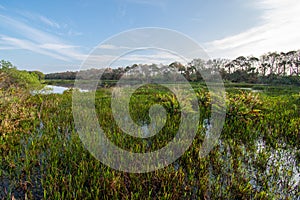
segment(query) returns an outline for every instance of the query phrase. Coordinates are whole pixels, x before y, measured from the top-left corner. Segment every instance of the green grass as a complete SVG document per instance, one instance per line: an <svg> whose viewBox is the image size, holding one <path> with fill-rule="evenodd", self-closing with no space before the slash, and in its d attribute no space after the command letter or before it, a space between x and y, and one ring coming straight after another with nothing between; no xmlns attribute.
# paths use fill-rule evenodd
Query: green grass
<svg viewBox="0 0 300 200"><path fill-rule="evenodd" d="M263 91L258 94L227 87L227 113L224 127L219 142L205 158L199 158L199 152L206 133L201 121L209 117L210 109L210 96L203 84L194 83L192 86L196 94L201 111L197 134L192 144L184 154L172 164L162 169L147 173L139 174L122 172L109 168L96 159L86 150L79 137L74 126L72 111L72 93L27 96L16 96L17 93L7 93L7 99L2 99L0 106L1 116L0 149L2 157L0 161L0 199L9 199L13 197L20 199L54 199L203 199L207 198L216 199L294 199L300 196L299 186L293 184L292 175L300 172L300 148L300 97L299 88L295 87L251 85L253 89L258 87ZM166 145L178 130L181 108L173 94L166 89L155 85L148 85L137 90L131 98L130 107L131 117L137 124L150 123L149 108L156 103L161 104L168 111L166 125L156 136L150 138L152 146L147 146L147 140L124 135L114 120L110 106L112 89L100 89L96 92L95 105L99 123L103 128L111 141L122 148L136 152L145 152L157 150ZM257 147L261 142L264 147L261 151ZM240 85L235 87L247 87Z"/></svg>

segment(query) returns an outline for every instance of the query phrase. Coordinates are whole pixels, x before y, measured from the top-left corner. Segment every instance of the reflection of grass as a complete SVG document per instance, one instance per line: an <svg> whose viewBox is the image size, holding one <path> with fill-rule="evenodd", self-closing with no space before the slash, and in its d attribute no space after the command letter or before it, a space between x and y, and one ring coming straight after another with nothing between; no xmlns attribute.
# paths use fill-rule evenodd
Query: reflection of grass
<svg viewBox="0 0 300 200"><path fill-rule="evenodd" d="M195 199L209 198L214 199L293 199L300 195L297 186L292 184L293 175L299 170L300 97L298 88L270 87L261 86L266 93L253 94L249 92L234 91L227 94L227 119L219 143L210 153L207 157L199 159L199 152L204 136L205 131L200 122L197 135L191 146L182 157L173 164L160 170L143 174L132 174L116 171L104 165L89 154L82 144L74 127L71 106L71 93L28 96L19 96L15 92L6 93L6 99L1 98L0 111L0 122L7 125L1 125L0 138L0 198L14 198L45 199L95 199L99 198L112 199L178 199L182 198ZM99 122L110 139L116 144L123 148L136 152L144 152L156 150L164 146L171 140L179 125L180 113L180 107L175 96L168 89L145 86L136 91L132 97L130 104L130 111L132 119L138 123L142 122L149 123L148 111L150 106L156 103L163 105L168 112L166 125L158 135L151 138L151 147L146 139L139 139L123 134L114 122L110 107L110 99L111 89L102 89L97 91L95 99ZM210 103L210 97L203 85L193 84L201 111L201 121L209 117ZM275 153L285 151L285 155L289 155L288 163L276 158ZM257 151L258 141L263 141L264 147L262 151ZM1 89L1 96L5 93Z"/></svg>

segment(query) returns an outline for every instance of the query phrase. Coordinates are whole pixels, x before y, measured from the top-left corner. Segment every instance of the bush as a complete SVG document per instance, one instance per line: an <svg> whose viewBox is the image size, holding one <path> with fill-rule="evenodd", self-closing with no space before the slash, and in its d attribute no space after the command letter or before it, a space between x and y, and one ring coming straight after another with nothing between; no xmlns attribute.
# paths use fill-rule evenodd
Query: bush
<svg viewBox="0 0 300 200"><path fill-rule="evenodd" d="M28 91L40 89L43 87L40 81L40 76L36 73L31 73L24 70L21 71L19 70L9 62L1 60L0 63L1 68L0 69L0 85L2 89L7 89L12 87L16 87L24 89Z"/></svg>

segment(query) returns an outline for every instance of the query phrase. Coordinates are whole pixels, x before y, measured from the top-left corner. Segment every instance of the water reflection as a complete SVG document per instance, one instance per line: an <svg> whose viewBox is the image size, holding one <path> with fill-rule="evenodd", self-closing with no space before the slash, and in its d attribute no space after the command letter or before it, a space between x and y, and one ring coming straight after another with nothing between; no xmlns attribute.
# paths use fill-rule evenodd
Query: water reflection
<svg viewBox="0 0 300 200"><path fill-rule="evenodd" d="M67 90L72 89L72 88L60 86L48 85L47 84L44 88L38 91L31 92L34 94L63 94L63 92ZM81 92L88 92L88 90L80 89L78 90Z"/></svg>

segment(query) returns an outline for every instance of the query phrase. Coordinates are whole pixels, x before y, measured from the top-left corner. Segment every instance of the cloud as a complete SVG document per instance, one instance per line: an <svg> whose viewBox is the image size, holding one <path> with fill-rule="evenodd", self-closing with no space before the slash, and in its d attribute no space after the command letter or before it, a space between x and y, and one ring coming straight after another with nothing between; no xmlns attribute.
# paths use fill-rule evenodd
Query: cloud
<svg viewBox="0 0 300 200"><path fill-rule="evenodd" d="M1 22L0 26L2 25L4 28L9 29L14 32L27 38L30 40L42 43L46 43L48 41L57 41L58 43L59 39L58 38L54 36L40 30L34 28L20 21L14 19L10 17L2 15L0 15L0 22Z"/></svg>
<svg viewBox="0 0 300 200"><path fill-rule="evenodd" d="M55 31L59 30L62 31L63 29L63 32L58 32L55 34L60 35L75 36L79 36L82 35L82 32L75 31L68 27L68 25L66 24L61 25L57 22L50 18L36 13L25 11L19 11L18 13L22 16L29 20L34 21L38 23L46 26L50 28L50 30L52 29Z"/></svg>
<svg viewBox="0 0 300 200"><path fill-rule="evenodd" d="M83 60L86 56L79 51L77 46L69 45L67 44L59 38L55 36L45 32L37 29L22 22L7 16L0 15L0 27L3 26L7 31L7 29L15 33L18 37L10 37L2 34L0 38L0 42L5 44L6 46L10 46L19 49L24 49L28 50L45 55L51 56L53 58L65 61L78 60Z"/></svg>
<svg viewBox="0 0 300 200"><path fill-rule="evenodd" d="M43 22L45 24L55 28L60 28L60 25L57 23L53 21L46 17L39 15L37 15L37 16L41 22Z"/></svg>
<svg viewBox="0 0 300 200"><path fill-rule="evenodd" d="M213 57L221 57L234 58L243 55L253 55L257 56L270 51L283 51L296 50L300 48L300 2L297 0L287 0L283 1L277 0L256 0L252 5L257 9L262 10L263 12L260 25L247 30L239 34L230 36L222 39L209 42L204 45L208 53Z"/></svg>
<svg viewBox="0 0 300 200"><path fill-rule="evenodd" d="M142 63L143 64L169 64L175 61L181 62L182 64L186 64L186 60L178 56L174 55L170 53L164 52L160 52L162 53L143 54L128 54L123 56L119 58L116 62L119 66L123 65L136 64Z"/></svg>
<svg viewBox="0 0 300 200"><path fill-rule="evenodd" d="M48 49L67 49L78 48L79 46L70 45L60 44L47 43L45 44L40 45L41 48Z"/></svg>
<svg viewBox="0 0 300 200"><path fill-rule="evenodd" d="M60 29L60 25L58 23L51 19L47 17L36 13L25 11L19 11L18 13L24 17L31 20L39 22L43 24L52 28Z"/></svg>
<svg viewBox="0 0 300 200"><path fill-rule="evenodd" d="M0 46L0 50L16 50L17 48L10 46Z"/></svg>
<svg viewBox="0 0 300 200"><path fill-rule="evenodd" d="M0 37L1 43L5 43L11 46L8 46L13 49L24 49L29 50L33 52L42 54L53 57L54 58L65 61L69 61L68 60L67 58L56 53L53 53L45 50L37 45L37 44L27 40L24 40L6 36L2 35L0 35Z"/></svg>
<svg viewBox="0 0 300 200"><path fill-rule="evenodd" d="M91 54L93 55L86 55L86 59L83 64L82 67L82 69L99 68L105 68L111 64L111 63L115 58L115 56L111 55L95 55Z"/></svg>
<svg viewBox="0 0 300 200"><path fill-rule="evenodd" d="M130 47L120 46L118 46L110 44L103 44L98 47L97 48L105 50L105 49L110 50L116 50L125 49L129 49L127 50L132 49Z"/></svg>

